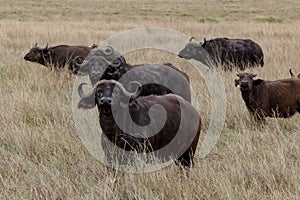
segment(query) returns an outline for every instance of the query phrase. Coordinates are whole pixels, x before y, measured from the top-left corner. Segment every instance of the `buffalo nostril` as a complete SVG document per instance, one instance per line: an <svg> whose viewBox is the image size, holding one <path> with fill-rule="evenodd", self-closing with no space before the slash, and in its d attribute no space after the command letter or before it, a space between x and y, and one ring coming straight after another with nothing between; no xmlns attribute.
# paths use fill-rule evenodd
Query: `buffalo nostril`
<svg viewBox="0 0 300 200"><path fill-rule="evenodd" d="M104 103L111 105L112 99L110 98L101 98L100 100L100 104L106 104Z"/></svg>
<svg viewBox="0 0 300 200"><path fill-rule="evenodd" d="M92 71L91 76L98 76L96 77L100 76L100 73L98 72L93 72Z"/></svg>
<svg viewBox="0 0 300 200"><path fill-rule="evenodd" d="M249 86L249 82L247 81L241 81L240 87L241 86L243 88L248 88Z"/></svg>
<svg viewBox="0 0 300 200"><path fill-rule="evenodd" d="M241 80L241 85L248 85L249 82L247 80L243 80L242 82Z"/></svg>

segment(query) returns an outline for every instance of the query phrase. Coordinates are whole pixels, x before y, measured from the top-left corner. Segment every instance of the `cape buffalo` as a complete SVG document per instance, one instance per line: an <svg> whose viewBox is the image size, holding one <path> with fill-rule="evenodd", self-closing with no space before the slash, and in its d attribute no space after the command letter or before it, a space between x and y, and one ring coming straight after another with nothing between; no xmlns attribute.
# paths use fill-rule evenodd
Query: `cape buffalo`
<svg viewBox="0 0 300 200"><path fill-rule="evenodd" d="M81 70L77 71L80 75L84 75L92 73L99 78L104 72L107 66L115 64L117 65L120 63L126 63L125 57L111 46L107 46L104 48L96 48L92 49L85 59L82 64L78 64L77 59L80 57L75 57L73 60L74 65ZM105 61L102 61L104 57Z"/></svg>
<svg viewBox="0 0 300 200"><path fill-rule="evenodd" d="M249 39L237 39L221 38L217 38L207 41L204 37L204 42L200 43L193 41L193 36L187 44L186 44L185 48L180 51L178 55L180 57L188 60L190 59L194 59L201 62L211 68L220 64L224 70L232 70L232 68L243 70L250 68L259 66L263 67L264 63L264 57L262 49L258 44L253 41Z"/></svg>
<svg viewBox="0 0 300 200"><path fill-rule="evenodd" d="M86 46L75 46L61 45L50 47L48 47L48 43L44 48L39 47L36 42L34 47L30 49L30 50L24 57L25 61L35 62L48 67L53 67L54 69L63 68L65 65L69 65L67 69L71 70L75 73L77 73L78 69L74 68L73 62L72 62L76 55L79 59L79 63L83 61L90 51L92 49L97 47L98 46L94 44L90 47Z"/></svg>
<svg viewBox="0 0 300 200"><path fill-rule="evenodd" d="M300 79L292 78L283 79L274 81L267 81L259 79L254 80L253 78L256 77L256 74L246 73L236 73L239 79L235 81L235 86L240 86L240 90L244 101L248 109L254 116L255 120L262 120L266 117L279 117L286 118L291 116L300 111Z"/></svg>
<svg viewBox="0 0 300 200"><path fill-rule="evenodd" d="M103 50L99 49L94 49L93 52L97 52L97 55L93 54L93 56L87 57L82 64L78 64L76 61L77 58L74 59L74 63L77 68L79 68L78 74L84 75L89 74L90 80L93 86L97 81L106 79L107 80L120 80L126 73L130 80L127 82L134 81L139 81L143 86L141 96L146 96L151 94L162 95L169 93L174 93L181 96L187 100L187 101L191 102L191 95L189 82L189 78L186 74L175 67L171 63L159 64L146 64L132 65L128 64L123 56L118 52L110 46ZM123 84L127 83L122 82ZM105 53L101 52L104 51Z"/></svg>
<svg viewBox="0 0 300 200"><path fill-rule="evenodd" d="M162 159L166 159L170 157L178 161L181 165L190 167L193 163L193 156L196 150L201 128L201 119L199 114L191 104L179 96L172 94L157 96L158 95L140 96L141 89L141 85L132 93L128 92L121 83L114 80L102 80L97 83L89 94L84 94L82 87L85 83L80 84L78 88L78 92L81 99L78 105L79 108L91 109L97 105L99 116L100 125L103 132L102 136L106 138L117 147L126 151L134 151L139 153L146 152L160 152L156 156ZM165 122L160 114L152 114L152 120L149 115L150 109L155 105L160 105L165 112ZM161 122L162 124L162 129L160 129L153 135L149 135ZM105 154L108 158L110 151L105 149ZM140 127L134 128L133 122ZM125 125L125 128L120 129L120 125ZM158 151L163 148L167 148L163 151ZM152 126L148 126L151 122Z"/></svg>
<svg viewBox="0 0 300 200"><path fill-rule="evenodd" d="M107 46L103 48L99 48L97 45L97 47L92 49L88 55L86 56L86 60L89 60L91 57L96 56L101 56L103 57L110 62L112 62L117 58L122 59L120 60L124 63L126 63L125 57L119 52L116 50L111 46Z"/></svg>

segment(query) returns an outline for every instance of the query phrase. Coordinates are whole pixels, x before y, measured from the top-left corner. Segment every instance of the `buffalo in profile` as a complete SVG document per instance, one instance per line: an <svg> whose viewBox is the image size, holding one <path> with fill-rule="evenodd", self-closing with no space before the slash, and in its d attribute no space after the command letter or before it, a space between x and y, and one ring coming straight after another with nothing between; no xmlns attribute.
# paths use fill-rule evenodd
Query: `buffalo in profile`
<svg viewBox="0 0 300 200"><path fill-rule="evenodd" d="M127 63L124 57L118 51L114 50L111 46L107 46L106 48L102 49L99 48L93 49L89 55L82 64L77 63L76 58L74 60L74 65L79 69L78 74L84 75L88 74L92 85L96 83L100 80L120 80L125 74L130 75L131 81L137 81L142 83L143 87L142 91L140 95L143 96L152 95L150 94L162 95L170 93L174 93L182 97L191 103L191 94L190 89L189 78L186 74L175 67L171 63L159 64L147 64L131 65ZM172 88L166 87L168 86L172 86Z"/></svg>
<svg viewBox="0 0 300 200"><path fill-rule="evenodd" d="M253 78L256 77L256 74L246 73L236 73L239 79L235 81L235 86L240 86L240 90L244 101L248 109L254 116L257 121L262 120L266 117L276 117L287 118L293 115L297 112L300 112L300 79L292 78L283 79L274 81L267 81L259 79L254 80Z"/></svg>
<svg viewBox="0 0 300 200"><path fill-rule="evenodd" d="M232 71L233 68L241 70L245 70L246 68L259 67L257 66L263 67L264 63L264 55L262 49L258 44L253 41L249 39L240 39L218 38L212 39L207 41L204 37L204 43L200 43L193 41L193 36L187 44L186 44L185 48L180 51L178 55L180 57L188 60L190 59L194 59L201 62L211 68L215 66L221 65L225 71L228 70Z"/></svg>
<svg viewBox="0 0 300 200"><path fill-rule="evenodd" d="M48 43L44 48L39 47L36 42L34 47L30 49L30 50L24 57L25 61L35 62L48 67L53 67L54 69L63 68L67 65L68 65L68 69L74 72L75 74L79 70L75 68L72 61L75 57L79 57L79 62L82 62L89 53L93 48L97 47L98 46L94 44L90 47L86 46L77 46L61 45L50 47L48 47Z"/></svg>
<svg viewBox="0 0 300 200"><path fill-rule="evenodd" d="M108 139L111 143L119 148L130 152L134 151L138 153L149 152L158 153L157 157L163 159L167 159L173 156L181 165L190 167L193 163L193 157L195 153L201 129L201 117L193 106L181 97L173 94L159 95L139 96L142 89L141 84L135 91L131 93L126 90L122 84L114 80L102 80L97 83L89 94L84 94L82 86L86 83L79 84L78 92L81 99L78 105L79 108L89 109L93 108L97 105L99 113L99 120L101 128L103 132L101 140ZM157 134L151 135L160 122L164 121L161 115L152 115L152 120L149 114L150 108L155 105L161 105L165 111L166 120L162 127ZM105 156L109 158L111 153L104 145ZM136 123L143 130L137 129L132 127L132 123ZM125 125L130 134L118 126ZM158 151L163 148L167 148L163 151ZM151 123L153 126L147 126Z"/></svg>

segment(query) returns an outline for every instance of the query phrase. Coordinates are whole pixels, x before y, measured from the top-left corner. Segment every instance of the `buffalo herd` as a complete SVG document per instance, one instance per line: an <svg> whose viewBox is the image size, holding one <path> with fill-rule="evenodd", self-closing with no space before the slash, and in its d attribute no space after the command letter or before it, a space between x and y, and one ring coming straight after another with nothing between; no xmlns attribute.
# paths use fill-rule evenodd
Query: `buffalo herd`
<svg viewBox="0 0 300 200"><path fill-rule="evenodd" d="M23 57L27 61L36 62L42 65L56 69L66 66L75 74L81 76L88 75L92 89L87 95L83 90L85 83L78 84L78 92L80 99L77 108L90 109L97 107L99 116L99 122L102 132L101 141L107 140L120 149L130 152L156 152L170 143L178 135L178 131L185 127L190 127L177 142L176 147L169 150L165 158L175 154L175 162L181 166L191 167L199 138L201 129L201 117L191 103L191 97L190 80L187 74L169 63L149 64L143 64L133 65L128 63L122 54L111 46L99 47L94 44L90 46L71 46L63 45L41 48L36 45ZM247 108L257 122L265 121L265 117L276 117L287 118L300 111L300 72L296 77L290 68L290 78L273 81L255 79L256 74L241 72L236 72L238 79L235 80L235 87L239 86L240 91ZM226 71L243 71L249 68L264 67L264 55L261 47L251 39L240 39L218 38L198 42L192 37L185 46L178 54L180 58L197 60L211 69L219 67ZM141 134L154 131L155 127L147 125L164 121L158 116L156 120L150 117L151 110L154 105L159 105L163 107L166 116L163 127L154 135L145 137ZM135 130L130 120L136 125L145 129L143 131ZM110 159L110 153L108 149L104 149L106 159ZM128 130L136 132L129 135ZM127 128L118 126L126 124ZM114 112L119 113L113 116Z"/></svg>

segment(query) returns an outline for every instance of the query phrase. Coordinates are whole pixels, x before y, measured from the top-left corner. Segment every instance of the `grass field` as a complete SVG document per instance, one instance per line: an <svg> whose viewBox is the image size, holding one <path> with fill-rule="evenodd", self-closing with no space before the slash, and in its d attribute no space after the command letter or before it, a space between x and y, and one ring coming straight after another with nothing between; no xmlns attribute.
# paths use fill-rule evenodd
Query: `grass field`
<svg viewBox="0 0 300 200"><path fill-rule="evenodd" d="M0 199L300 199L300 114L287 119L268 119L264 128L253 123L241 97L239 90L234 87L235 74L230 72L219 72L225 87L227 108L225 125L217 144L207 156L201 159L197 153L194 167L187 173L183 173L174 164L159 171L141 174L117 173L103 165L92 156L88 152L77 135L72 110L72 91L76 77L65 71L55 72L37 64L27 62L22 58L37 41L43 47L48 42L50 46L61 44L80 44L85 45L98 44L117 33L134 28L151 27L160 27L169 28L196 37L200 42L205 34L207 40L215 37L244 38L251 38L262 46L265 56L265 67L250 71L257 73L259 78L272 80L289 77L288 69L293 68L295 73L300 73L300 13L300 2L296 0L277 1L273 0L261 1L235 1L231 0L211 1L183 1L175 0L135 1L131 0L115 1L102 0L92 1L67 0L39 1L2 0L0 10L0 95ZM126 56L128 62L134 64L146 61L154 63L171 62L189 74L193 84L197 86L193 99L203 119L203 134L208 130L210 112L210 98L202 78L196 76L187 67L188 63L174 55L149 50L143 53L135 52Z"/></svg>

